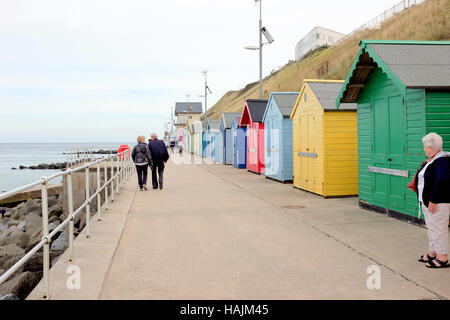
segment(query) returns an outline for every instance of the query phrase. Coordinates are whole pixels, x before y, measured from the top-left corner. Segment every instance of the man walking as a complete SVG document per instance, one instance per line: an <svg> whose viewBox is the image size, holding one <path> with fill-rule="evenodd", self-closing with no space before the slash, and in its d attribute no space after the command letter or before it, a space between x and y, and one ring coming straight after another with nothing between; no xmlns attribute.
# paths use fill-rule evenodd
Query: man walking
<svg viewBox="0 0 450 320"><path fill-rule="evenodd" d="M163 187L163 175L165 164L168 160L169 156L166 145L163 140L158 140L156 133L151 133L151 140L148 145L150 152L152 156L153 163L152 170L152 179L153 189L158 189L158 180L157 173L159 177L159 187L162 191Z"/></svg>

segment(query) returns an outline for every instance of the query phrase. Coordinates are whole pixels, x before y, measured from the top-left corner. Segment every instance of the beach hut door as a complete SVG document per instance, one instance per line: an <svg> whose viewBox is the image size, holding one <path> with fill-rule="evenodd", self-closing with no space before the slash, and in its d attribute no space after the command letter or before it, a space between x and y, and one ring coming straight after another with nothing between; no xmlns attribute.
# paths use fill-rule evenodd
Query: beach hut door
<svg viewBox="0 0 450 320"><path fill-rule="evenodd" d="M401 209L405 207L405 201L404 197L405 191L406 177L400 176L405 169L405 111L402 96L391 96L391 97L375 100L373 106L374 125L373 128L373 146L374 146L372 167L373 177L373 194L376 204L394 209Z"/></svg>

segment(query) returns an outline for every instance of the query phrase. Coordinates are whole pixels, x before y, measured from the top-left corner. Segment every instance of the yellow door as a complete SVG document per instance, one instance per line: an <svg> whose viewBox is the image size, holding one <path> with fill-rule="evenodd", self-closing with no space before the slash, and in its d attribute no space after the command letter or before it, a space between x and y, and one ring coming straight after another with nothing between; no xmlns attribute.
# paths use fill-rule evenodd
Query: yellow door
<svg viewBox="0 0 450 320"><path fill-rule="evenodd" d="M301 132L299 142L300 140L300 154L299 154L301 165L300 173L301 177L300 182L300 188L307 188L309 179L309 167L308 158L303 155L307 153L308 145L308 118L307 114L302 114L300 117L300 128Z"/></svg>

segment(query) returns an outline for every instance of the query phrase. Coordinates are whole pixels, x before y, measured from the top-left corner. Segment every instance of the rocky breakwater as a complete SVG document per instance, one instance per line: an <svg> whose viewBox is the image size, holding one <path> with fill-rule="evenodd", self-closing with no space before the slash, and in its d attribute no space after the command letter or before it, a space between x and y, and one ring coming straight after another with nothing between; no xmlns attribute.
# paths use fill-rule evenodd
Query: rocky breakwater
<svg viewBox="0 0 450 320"><path fill-rule="evenodd" d="M13 208L0 208L3 213L3 218L0 214L0 276L9 269L37 244L42 240L42 218L41 199L29 199ZM41 249L6 281L0 285L0 300L25 299L41 279L42 275L43 254ZM63 197L61 193L59 196L52 196L48 198L49 212L49 232L54 231L67 216L63 214ZM52 240L50 251L50 256L51 266L55 263L58 258L65 250L68 246L69 239L67 230L57 233ZM80 224L79 217L76 223Z"/></svg>
<svg viewBox="0 0 450 320"><path fill-rule="evenodd" d="M93 154L117 154L118 150L117 149L115 150L107 150L101 149L99 150L95 150L90 153ZM82 152L73 152L70 154L82 154ZM63 155L68 154L64 152L65 153L62 153Z"/></svg>
<svg viewBox="0 0 450 320"><path fill-rule="evenodd" d="M34 170L39 169L63 169L67 168L67 162L60 162L56 163L52 163L48 164L44 163L33 166L28 166L20 165L18 169L22 170L23 169L30 169ZM16 166L12 168L12 170L17 170Z"/></svg>

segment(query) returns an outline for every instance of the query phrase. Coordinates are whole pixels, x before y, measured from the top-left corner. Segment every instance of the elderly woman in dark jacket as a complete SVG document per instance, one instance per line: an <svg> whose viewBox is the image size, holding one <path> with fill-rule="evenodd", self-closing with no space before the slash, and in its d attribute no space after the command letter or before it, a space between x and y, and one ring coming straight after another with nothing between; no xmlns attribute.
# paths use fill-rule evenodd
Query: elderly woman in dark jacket
<svg viewBox="0 0 450 320"><path fill-rule="evenodd" d="M450 266L448 260L448 228L450 208L450 153L442 151L443 140L437 133L430 133L423 138L424 151L428 159L422 163L408 187L417 193L419 202L419 210L422 209L428 230L429 246L429 253L420 257L419 261L425 263L428 268L447 268Z"/></svg>
<svg viewBox="0 0 450 320"><path fill-rule="evenodd" d="M145 136L138 136L137 140L138 144L134 147L131 155L133 160L135 164L138 177L138 182L140 190L143 191L143 189L147 190L147 185L148 166L153 166L151 154L149 149L145 141Z"/></svg>

